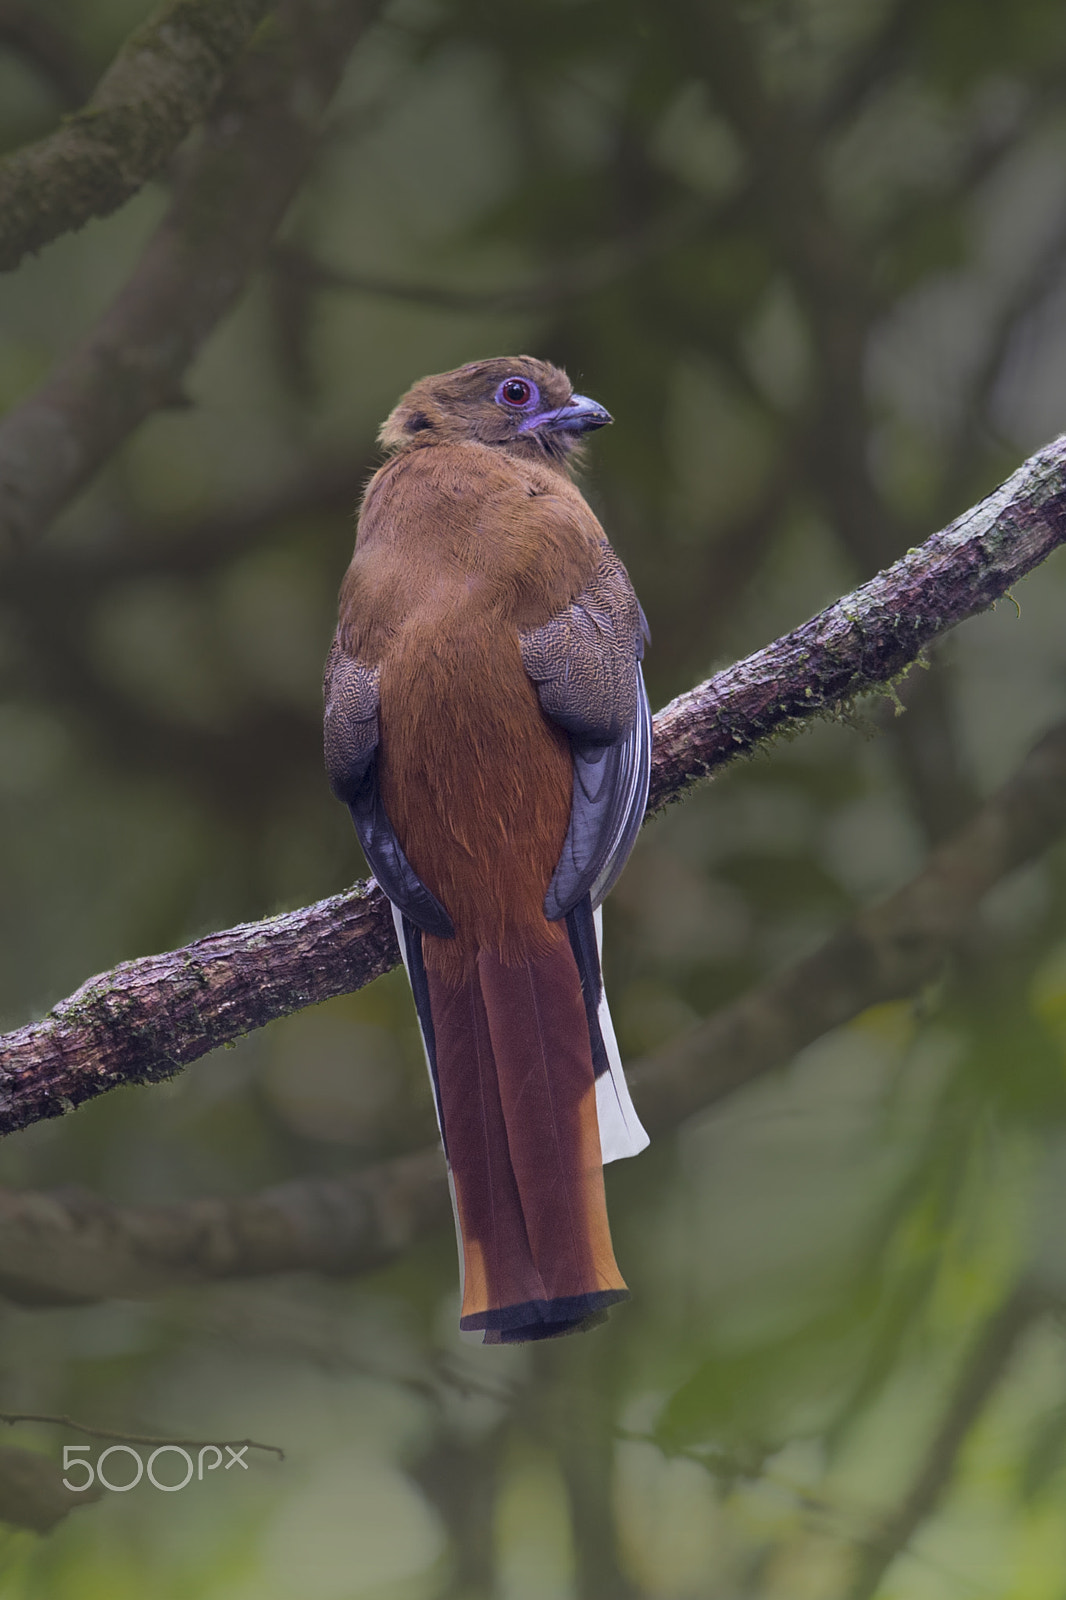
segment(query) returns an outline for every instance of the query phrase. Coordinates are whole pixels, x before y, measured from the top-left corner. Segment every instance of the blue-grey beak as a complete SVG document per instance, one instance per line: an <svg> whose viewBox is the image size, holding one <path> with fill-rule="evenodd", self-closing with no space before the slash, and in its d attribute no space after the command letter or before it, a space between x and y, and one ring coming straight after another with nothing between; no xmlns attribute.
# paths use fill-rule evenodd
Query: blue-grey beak
<svg viewBox="0 0 1066 1600"><path fill-rule="evenodd" d="M560 408L548 424L550 431L579 434L610 424L613 420L611 415L601 404L586 396L575 393L566 405Z"/></svg>

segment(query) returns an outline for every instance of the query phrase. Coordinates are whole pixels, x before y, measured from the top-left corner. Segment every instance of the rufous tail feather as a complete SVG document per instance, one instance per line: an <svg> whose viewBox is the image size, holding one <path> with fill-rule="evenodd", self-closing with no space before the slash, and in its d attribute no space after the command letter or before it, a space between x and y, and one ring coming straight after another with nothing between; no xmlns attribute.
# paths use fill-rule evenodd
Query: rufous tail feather
<svg viewBox="0 0 1066 1600"><path fill-rule="evenodd" d="M441 1127L453 1180L464 1265L461 1328L485 1331L485 1342L515 1342L555 1336L583 1325L629 1294L614 1259L605 1202L594 1068L578 969L563 927L549 950L516 964L504 964L490 951L479 952L474 973L456 983L429 969L426 973Z"/></svg>

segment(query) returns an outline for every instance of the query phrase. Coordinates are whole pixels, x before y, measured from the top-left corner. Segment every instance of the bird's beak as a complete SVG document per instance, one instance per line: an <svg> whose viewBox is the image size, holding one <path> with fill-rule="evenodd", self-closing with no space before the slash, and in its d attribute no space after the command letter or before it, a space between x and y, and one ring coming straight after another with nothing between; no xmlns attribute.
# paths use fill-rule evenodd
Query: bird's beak
<svg viewBox="0 0 1066 1600"><path fill-rule="evenodd" d="M599 403L585 396L574 394L565 405L553 411L539 413L524 420L518 428L518 433L539 432L576 436L611 423L614 419Z"/></svg>
<svg viewBox="0 0 1066 1600"><path fill-rule="evenodd" d="M600 404L587 396L574 394L565 406L561 407L547 424L549 430L555 432L581 434L611 423L613 419L610 413Z"/></svg>

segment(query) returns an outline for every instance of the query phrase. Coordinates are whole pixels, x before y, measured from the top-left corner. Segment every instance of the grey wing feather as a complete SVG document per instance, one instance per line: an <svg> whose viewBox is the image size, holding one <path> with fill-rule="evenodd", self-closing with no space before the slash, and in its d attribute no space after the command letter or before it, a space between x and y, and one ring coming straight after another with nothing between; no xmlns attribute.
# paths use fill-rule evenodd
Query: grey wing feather
<svg viewBox="0 0 1066 1600"><path fill-rule="evenodd" d="M635 666L639 693L639 709L629 735L610 746L572 740L574 787L570 822L563 850L545 899L545 913L550 921L565 916L588 893L594 910L602 903L623 869L641 828L646 808L650 776L651 716L639 663Z"/></svg>
<svg viewBox="0 0 1066 1600"><path fill-rule="evenodd" d="M338 798L348 804L359 793L375 755L379 740L379 670L350 656L335 638L326 663L324 682L324 737L326 765L331 787Z"/></svg>
<svg viewBox="0 0 1066 1600"><path fill-rule="evenodd" d="M350 656L336 639L327 661L325 677L325 755L330 784L337 797L347 804L368 864L389 900L419 927L441 938L454 937L454 927L446 910L421 881L407 859L384 808L377 777L377 754L379 739L379 670Z"/></svg>
<svg viewBox="0 0 1066 1600"><path fill-rule="evenodd" d="M567 915L589 893L596 908L616 881L634 844L646 807L650 772L651 719L640 666L647 625L624 568L607 545L594 579L569 607L540 628L521 635L522 658L546 714L571 734L574 782L570 823L563 850L545 899L545 914L551 921Z"/></svg>

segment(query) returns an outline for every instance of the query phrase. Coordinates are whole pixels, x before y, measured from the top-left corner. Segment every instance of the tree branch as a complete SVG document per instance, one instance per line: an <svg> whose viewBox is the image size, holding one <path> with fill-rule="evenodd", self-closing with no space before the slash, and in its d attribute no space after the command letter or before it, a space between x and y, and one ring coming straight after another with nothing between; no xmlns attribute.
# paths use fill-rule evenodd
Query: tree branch
<svg viewBox="0 0 1066 1600"><path fill-rule="evenodd" d="M1066 443L1066 436L1038 452L989 498L896 563L795 630L674 701L657 715L649 814L681 796L695 783L783 729L799 727L818 714L832 714L860 693L889 681L917 658L928 641L992 603L1066 539ZM396 963L398 956L387 901L376 886L357 885L353 890L290 913L213 934L178 951L132 961L90 980L42 1020L0 1037L0 1133L64 1112L118 1084L158 1082L212 1049L281 1016L361 987Z"/></svg>
<svg viewBox="0 0 1066 1600"><path fill-rule="evenodd" d="M269 0L217 0L209 6L198 0L169 0L126 41L83 110L66 117L54 133L0 161L0 270L9 270L30 253L95 217L114 211L156 173L214 99L225 76L268 7ZM38 22L32 34L23 19L21 41L28 45L49 41ZM22 19L14 12L9 26Z"/></svg>
<svg viewBox="0 0 1066 1600"><path fill-rule="evenodd" d="M192 153L176 184L172 204L123 290L92 332L60 364L43 386L0 423L0 537L19 547L37 535L149 413L181 401L181 382L200 346L245 288L306 174L318 141L322 114L335 89L352 46L380 8L380 0L282 0L277 26L265 31L244 56L207 123L202 144Z"/></svg>
<svg viewBox="0 0 1066 1600"><path fill-rule="evenodd" d="M399 954L387 901L376 885L358 884L351 890L299 910L219 932L175 952L128 962L88 982L43 1021L0 1037L0 1133L55 1115L120 1084L161 1081L209 1051L275 1018L365 985L398 963Z"/></svg>
<svg viewBox="0 0 1066 1600"><path fill-rule="evenodd" d="M240 1199L209 1199L169 1206L120 1206L81 1190L0 1192L0 1294L16 1303L37 1307L86 1304L114 1297L148 1297L172 1288L300 1270L331 1274L362 1273L380 1267L433 1230L451 1212L443 1157L436 1147L373 1165L344 1178L295 1181Z"/></svg>

